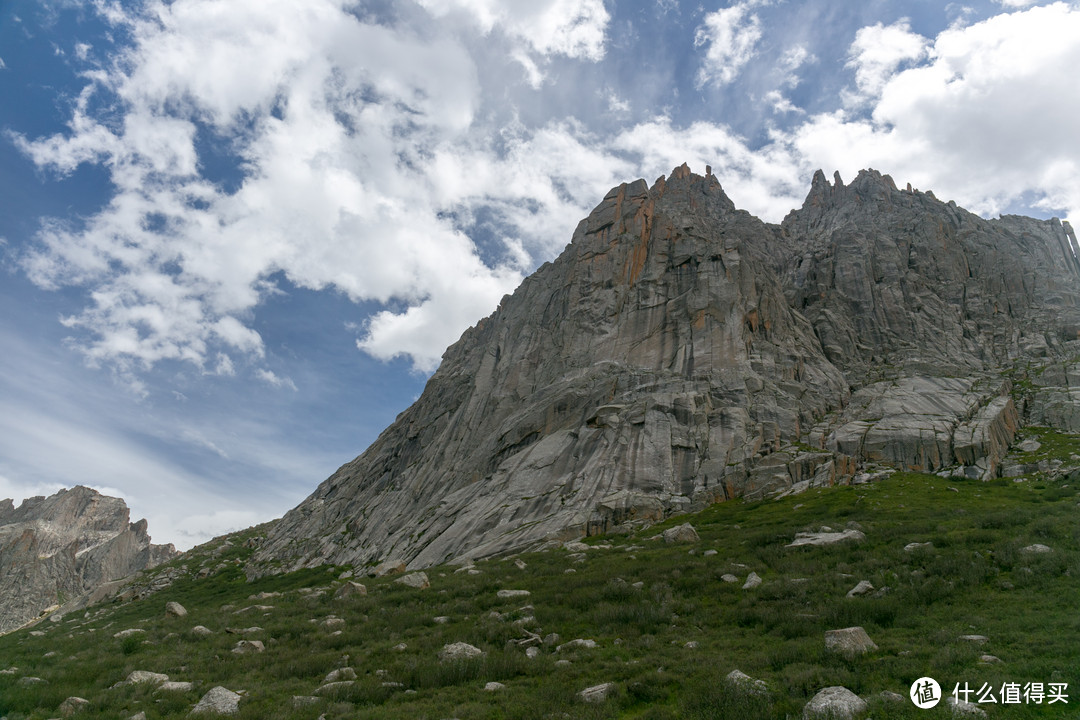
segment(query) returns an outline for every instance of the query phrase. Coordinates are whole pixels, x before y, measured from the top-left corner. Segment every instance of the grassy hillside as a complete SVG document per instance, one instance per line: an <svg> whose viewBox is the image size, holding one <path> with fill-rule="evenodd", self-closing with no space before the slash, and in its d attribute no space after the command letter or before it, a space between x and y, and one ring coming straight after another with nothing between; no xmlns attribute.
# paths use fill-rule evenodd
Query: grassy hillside
<svg viewBox="0 0 1080 720"><path fill-rule="evenodd" d="M241 570L247 534L198 548L171 564L188 570L174 585L143 600L112 603L0 638L0 678L0 715L12 720L55 717L69 695L90 701L81 716L126 718L142 710L148 718L183 718L206 691L219 684L242 693L239 718L635 718L798 718L806 701L825 686L843 685L868 700L872 718L949 717L944 705L921 712L906 699L911 682L929 674L950 693L955 684L1068 683L1069 704L980 705L992 718L1076 717L1080 712L1080 524L1080 477L1004 479L987 483L900 473L883 482L811 492L779 500L725 503L630 536L589 538L589 551L553 550L478 563L472 573L451 566L429 569L430 588L414 590L390 578L363 579L368 595L334 599L347 568L323 568L246 583ZM850 660L825 649L824 631L861 625L880 649ZM866 539L827 546L787 548L797 532L824 527L861 529ZM1043 449L1025 460L1080 454L1078 437L1029 427L1024 434L1042 438ZM113 686L135 670L149 670L194 683L192 689L164 691L149 685ZM295 708L293 696L313 696L329 672L353 667L357 680ZM668 526L692 522L701 542L671 544L649 539ZM487 653L479 659L440 663L438 651L453 642L470 643ZM751 695L723 681L734 668L767 683L767 695ZM616 685L607 701L587 705L577 692L606 681ZM530 635L559 634L532 659L517 642ZM264 652L235 654L232 649L241 638L264 642ZM849 598L845 595L862 579L885 593ZM185 618L165 617L165 601L178 601L190 612ZM554 648L577 638L595 640L596 648ZM763 578L759 588L741 588L750 571ZM528 597L498 598L501 589L529 590ZM118 639L114 634L133 627L146 631ZM198 624L214 632L201 638L190 631ZM901 694L903 702L881 698L882 690ZM1051 547L1048 553L1023 550L1035 543ZM215 571L201 580L194 577L202 566ZM966 635L986 636L985 644L960 638ZM995 655L1001 662L979 662L982 655ZM503 683L503 689L484 690L487 682ZM22 685L28 675L45 683ZM914 541L933 545L904 550Z"/></svg>

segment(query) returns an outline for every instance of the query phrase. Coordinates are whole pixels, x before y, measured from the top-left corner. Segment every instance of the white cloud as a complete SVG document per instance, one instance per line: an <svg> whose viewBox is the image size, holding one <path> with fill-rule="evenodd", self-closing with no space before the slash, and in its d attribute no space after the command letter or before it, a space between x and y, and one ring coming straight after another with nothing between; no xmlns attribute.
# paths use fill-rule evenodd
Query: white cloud
<svg viewBox="0 0 1080 720"><path fill-rule="evenodd" d="M698 77L698 87L711 83L724 86L734 81L744 66L755 56L757 43L762 37L761 20L752 9L766 3L762 0L747 0L707 14L702 25L696 30L694 47L707 46Z"/></svg>
<svg viewBox="0 0 1080 720"><path fill-rule="evenodd" d="M929 40L911 31L909 20L903 19L887 27L881 23L859 29L849 52L848 67L854 68L858 94L850 96L850 101L855 103L878 97L886 83L901 64L920 60L927 56Z"/></svg>
<svg viewBox="0 0 1080 720"><path fill-rule="evenodd" d="M1074 81L1072 70L1080 61L1080 9L1062 2L1025 11L999 15L971 26L946 29L934 39L922 63L874 79L878 95L868 119L841 112L816 116L789 134L793 152L815 165L838 169L846 175L862 167L874 166L982 213L996 214L1026 194L1041 196L1040 207L1080 217L1080 146L1075 141L1075 118L1080 116L1080 96L1060 91Z"/></svg>
<svg viewBox="0 0 1080 720"><path fill-rule="evenodd" d="M994 0L1004 6L1010 8L1027 8L1040 0Z"/></svg>
<svg viewBox="0 0 1080 720"><path fill-rule="evenodd" d="M505 0L417 0L420 4L438 17L457 11L466 13L486 34L497 28L512 38L525 43L533 51L543 55L562 55L567 57L598 61L604 56L605 33L610 17L602 0L534 0L530 2L512 2Z"/></svg>
<svg viewBox="0 0 1080 720"><path fill-rule="evenodd" d="M280 377L273 372L264 368L260 368L255 370L255 376L260 380L276 388L286 388L290 389L294 392L298 390L294 382L289 377Z"/></svg>

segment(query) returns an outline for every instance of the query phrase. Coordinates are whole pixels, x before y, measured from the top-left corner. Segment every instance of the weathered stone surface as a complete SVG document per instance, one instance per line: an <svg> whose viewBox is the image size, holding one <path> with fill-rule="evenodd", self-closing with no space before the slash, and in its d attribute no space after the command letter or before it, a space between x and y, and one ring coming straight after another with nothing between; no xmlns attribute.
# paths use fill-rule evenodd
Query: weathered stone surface
<svg viewBox="0 0 1080 720"><path fill-rule="evenodd" d="M266 649L263 642L256 640L239 640L232 649L231 652L235 654L242 654L261 653Z"/></svg>
<svg viewBox="0 0 1080 720"><path fill-rule="evenodd" d="M420 568L571 541L595 533L627 530L732 497L764 498L839 483L870 481L895 469L954 470L963 478L995 478L1021 418L1000 371L1018 358L1065 359L1080 330L1080 267L1075 236L1066 224L1008 216L987 221L920 191L900 191L888 176L865 170L848 186L816 174L806 202L779 225L768 225L735 208L713 175L696 176L685 165L650 186L641 180L614 188L579 226L562 256L541 268L448 350L422 395L358 458L344 466L272 528L247 567L250 576L322 564L380 565L378 572ZM1080 374L1061 366L1030 402L1036 415L1080 423L1072 388L1080 388Z"/></svg>
<svg viewBox="0 0 1080 720"><path fill-rule="evenodd" d="M486 654L484 651L470 644L462 642L447 644L438 654L439 660L445 662L470 659L480 657Z"/></svg>
<svg viewBox="0 0 1080 720"><path fill-rule="evenodd" d="M846 594L846 597L850 598L862 596L871 593L875 589L871 582L864 580L860 582Z"/></svg>
<svg viewBox="0 0 1080 720"><path fill-rule="evenodd" d="M181 618L187 616L187 610L179 603L172 601L166 603L165 611L167 616Z"/></svg>
<svg viewBox="0 0 1080 720"><path fill-rule="evenodd" d="M757 573L752 571L748 576L742 587L743 590L752 589L761 585L762 581L761 577Z"/></svg>
<svg viewBox="0 0 1080 720"><path fill-rule="evenodd" d="M860 541L865 539L865 534L858 530L851 529L840 532L825 531L819 532L802 532L796 533L795 539L785 547L815 546L828 545L846 541Z"/></svg>
<svg viewBox="0 0 1080 720"><path fill-rule="evenodd" d="M726 682L743 692L752 695L764 696L768 690L766 684L761 680L752 678L737 669L733 669L725 678Z"/></svg>
<svg viewBox="0 0 1080 720"><path fill-rule="evenodd" d="M685 523L668 529L663 532L664 541L668 544L690 542L700 542L700 537L696 531L690 523Z"/></svg>
<svg viewBox="0 0 1080 720"><path fill-rule="evenodd" d="M197 625L192 628L191 633L196 636L200 637L204 637L213 634L213 631L201 625Z"/></svg>
<svg viewBox="0 0 1080 720"><path fill-rule="evenodd" d="M827 649L841 654L849 658L864 654L878 649L878 647L870 638L862 627L852 627L836 630L825 631L825 645Z"/></svg>
<svg viewBox="0 0 1080 720"><path fill-rule="evenodd" d="M531 594L529 590L511 589L505 589L497 591L497 597L503 599L518 598L527 597Z"/></svg>
<svg viewBox="0 0 1080 720"><path fill-rule="evenodd" d="M609 682L589 687L579 692L578 695L579 699L588 703L599 703L607 700L617 687L615 683Z"/></svg>
<svg viewBox="0 0 1080 720"><path fill-rule="evenodd" d="M80 697L72 696L64 700L61 704L58 709L61 715L65 717L71 716L84 710L89 706L89 701Z"/></svg>
<svg viewBox="0 0 1080 720"><path fill-rule="evenodd" d="M336 599L342 599L356 595L367 595L367 588L362 584L352 581L348 581L335 592L334 597Z"/></svg>
<svg viewBox="0 0 1080 720"><path fill-rule="evenodd" d="M430 587L430 582L428 576L423 572L416 572L404 576L394 581L396 582L411 587L419 589L426 589Z"/></svg>
<svg viewBox="0 0 1080 720"><path fill-rule="evenodd" d="M158 691L171 692L186 692L192 690L193 686L193 683L189 681L169 681L161 683L158 687Z"/></svg>
<svg viewBox="0 0 1080 720"><path fill-rule="evenodd" d="M190 714L208 714L229 715L237 713L239 709L240 695L221 686L215 686L204 695L192 710Z"/></svg>
<svg viewBox="0 0 1080 720"><path fill-rule="evenodd" d="M136 670L129 673L123 684L134 684L145 683L157 685L169 681L169 676L166 674L147 671Z"/></svg>
<svg viewBox="0 0 1080 720"><path fill-rule="evenodd" d="M823 688L804 707L803 716L804 720L828 719L843 720L851 720L867 709L867 703L845 687L839 686Z"/></svg>
<svg viewBox="0 0 1080 720"><path fill-rule="evenodd" d="M350 667L345 667L334 670L327 674L324 680L324 684L357 679L357 675L354 669Z"/></svg>
<svg viewBox="0 0 1080 720"><path fill-rule="evenodd" d="M13 630L36 618L49 607L59 608L59 598L82 598L103 585L168 560L176 554L172 546L151 545L144 520L131 524L127 506L122 499L105 496L89 488L78 486L49 496L28 498L17 509L11 500L0 501L0 620L0 634Z"/></svg>

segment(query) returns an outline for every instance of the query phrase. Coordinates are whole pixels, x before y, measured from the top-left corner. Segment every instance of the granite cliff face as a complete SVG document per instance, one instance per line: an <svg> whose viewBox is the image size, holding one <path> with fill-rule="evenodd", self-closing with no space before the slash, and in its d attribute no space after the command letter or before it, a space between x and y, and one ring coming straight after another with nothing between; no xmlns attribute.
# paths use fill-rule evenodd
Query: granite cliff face
<svg viewBox="0 0 1080 720"><path fill-rule="evenodd" d="M90 591L107 582L119 579L166 561L176 554L172 545L152 545L145 520L130 524L128 509L123 500L102 495L89 488L78 486L47 497L28 498L17 509L10 498L0 502L0 634L15 629L38 617L44 611Z"/></svg>
<svg viewBox="0 0 1080 720"><path fill-rule="evenodd" d="M899 191L888 177L866 170L848 186L818 174L804 206L773 226L736 209L713 175L696 176L684 165L650 187L642 180L614 188L579 227L562 256L534 272L499 308L448 349L422 395L360 457L344 466L273 527L248 568L251 575L329 562L421 567L635 526L736 496L755 497L865 479L898 467L992 477L1022 418L1002 369L1019 358L1080 355L1080 275L1075 238L1067 224L1016 217L989 222L918 191Z"/></svg>

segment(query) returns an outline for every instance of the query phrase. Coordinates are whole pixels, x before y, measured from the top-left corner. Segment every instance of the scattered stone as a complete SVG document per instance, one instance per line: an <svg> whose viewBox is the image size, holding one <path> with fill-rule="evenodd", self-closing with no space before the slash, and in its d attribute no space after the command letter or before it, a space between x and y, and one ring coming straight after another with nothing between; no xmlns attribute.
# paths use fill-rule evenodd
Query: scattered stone
<svg viewBox="0 0 1080 720"><path fill-rule="evenodd" d="M563 644L556 647L556 652L561 652L565 649L569 650L579 647L589 649L597 648L597 643L591 639L584 639L578 638Z"/></svg>
<svg viewBox="0 0 1080 720"><path fill-rule="evenodd" d="M133 715L127 720L147 720L145 712L141 711Z"/></svg>
<svg viewBox="0 0 1080 720"><path fill-rule="evenodd" d="M480 657L487 653L474 646L463 642L455 642L444 646L443 650L438 653L439 660L444 662L470 659Z"/></svg>
<svg viewBox="0 0 1080 720"><path fill-rule="evenodd" d="M292 705L294 709L297 709L309 706L319 702L320 698L313 696L292 696Z"/></svg>
<svg viewBox="0 0 1080 720"><path fill-rule="evenodd" d="M18 684L24 686L28 686L41 684L45 684L48 682L40 677L28 676L19 679Z"/></svg>
<svg viewBox="0 0 1080 720"><path fill-rule="evenodd" d="M639 590L643 589L645 584L641 581L638 581L631 584L631 587L635 589Z"/></svg>
<svg viewBox="0 0 1080 720"><path fill-rule="evenodd" d="M250 595L248 599L255 600L263 600L279 597L283 594L279 592L268 592L264 591L251 595Z"/></svg>
<svg viewBox="0 0 1080 720"><path fill-rule="evenodd" d="M216 686L207 692L199 701L191 712L191 714L209 713L214 714L235 714L239 709L240 695L220 686Z"/></svg>
<svg viewBox="0 0 1080 720"><path fill-rule="evenodd" d="M328 629L338 628L343 627L347 622L343 619L332 615L324 619L320 624Z"/></svg>
<svg viewBox="0 0 1080 720"><path fill-rule="evenodd" d="M846 541L860 541L865 539L865 534L858 530L850 529L839 532L833 532L826 528L822 528L822 531L814 533L808 532L797 532L792 543L785 546L789 548L804 546L820 546L833 544Z"/></svg>
<svg viewBox="0 0 1080 720"><path fill-rule="evenodd" d="M1029 453L1038 451L1041 447L1041 443L1037 440L1033 438L1029 438L1020 443L1017 448L1021 451Z"/></svg>
<svg viewBox="0 0 1080 720"><path fill-rule="evenodd" d="M570 660L562 659L557 661L553 664L558 667L564 667L572 665L572 663Z"/></svg>
<svg viewBox="0 0 1080 720"><path fill-rule="evenodd" d="M550 633L544 637L542 641L544 645L549 646L557 645L561 639L558 633Z"/></svg>
<svg viewBox="0 0 1080 720"><path fill-rule="evenodd" d="M171 601L166 603L165 611L167 616L180 618L185 617L188 613L186 609L179 603L174 601Z"/></svg>
<svg viewBox="0 0 1080 720"><path fill-rule="evenodd" d="M47 634L43 631L37 630L33 630L35 631L30 631L29 635L36 637L41 637Z"/></svg>
<svg viewBox="0 0 1080 720"><path fill-rule="evenodd" d="M193 683L188 681L170 681L161 683L158 687L158 691L175 692L186 692L193 689Z"/></svg>
<svg viewBox="0 0 1080 720"><path fill-rule="evenodd" d="M323 684L314 691L316 695L332 694L338 690L344 688L349 687L355 684L355 680L340 680L342 681L328 682Z"/></svg>
<svg viewBox="0 0 1080 720"><path fill-rule="evenodd" d="M357 676L355 670L350 667L345 667L343 668L336 669L327 674L323 682L326 683L331 683L349 680L356 680Z"/></svg>
<svg viewBox="0 0 1080 720"><path fill-rule="evenodd" d="M689 542L699 542L700 538L694 527L689 522L673 527L663 531L662 536L665 542L669 544Z"/></svg>
<svg viewBox="0 0 1080 720"><path fill-rule="evenodd" d="M735 669L728 674L725 679L730 685L743 692L753 695L764 696L767 692L767 686L763 681L752 678L739 670Z"/></svg>
<svg viewBox="0 0 1080 720"><path fill-rule="evenodd" d="M381 683L381 686L387 688L400 688L404 687L403 683L391 681Z"/></svg>
<svg viewBox="0 0 1080 720"><path fill-rule="evenodd" d="M143 629L137 628L133 628L117 632L113 636L114 638L118 638L122 639L137 634L143 633L147 632Z"/></svg>
<svg viewBox="0 0 1080 720"><path fill-rule="evenodd" d="M383 577L388 575L401 573L405 571L406 567L406 563L399 561L386 561L379 564L369 573L377 577Z"/></svg>
<svg viewBox="0 0 1080 720"><path fill-rule="evenodd" d="M501 683L497 682L489 682L485 684L484 689L485 691L492 692L499 691L505 689L505 685Z"/></svg>
<svg viewBox="0 0 1080 720"><path fill-rule="evenodd" d="M497 591L497 597L504 599L530 596L530 591L526 590L513 590L505 589Z"/></svg>
<svg viewBox="0 0 1080 720"><path fill-rule="evenodd" d="M515 560L514 565L519 569L524 570L527 566L525 562L520 559L516 559L518 560Z"/></svg>
<svg viewBox="0 0 1080 720"><path fill-rule="evenodd" d="M400 577L394 582L418 589L425 589L430 588L430 584L428 576L423 572L416 572Z"/></svg>
<svg viewBox="0 0 1080 720"><path fill-rule="evenodd" d="M241 654L260 653L265 650L265 646L261 641L255 640L239 640L230 652L236 654Z"/></svg>
<svg viewBox="0 0 1080 720"><path fill-rule="evenodd" d="M993 655L988 654L984 654L979 657L979 662L983 664L989 664L1002 663L1003 661L999 658Z"/></svg>
<svg viewBox="0 0 1080 720"><path fill-rule="evenodd" d="M912 552L919 549L932 550L933 546L932 542L912 542L907 544L904 548L905 552Z"/></svg>
<svg viewBox="0 0 1080 720"><path fill-rule="evenodd" d="M699 642L695 641L689 641L684 644L684 648L691 649L696 649L700 647Z"/></svg>
<svg viewBox="0 0 1080 720"><path fill-rule="evenodd" d="M969 635L965 635L959 636L959 639L964 641L973 642L979 644L984 644L988 641L988 637L981 635L971 634Z"/></svg>
<svg viewBox="0 0 1080 720"><path fill-rule="evenodd" d="M756 574L758 573L752 571L749 574L745 582L742 587L743 590L752 589L761 585L762 579Z"/></svg>
<svg viewBox="0 0 1080 720"><path fill-rule="evenodd" d="M1033 553L1048 553L1053 552L1051 548L1043 544L1036 543L1022 548L1022 552Z"/></svg>
<svg viewBox="0 0 1080 720"><path fill-rule="evenodd" d="M526 648L525 653L528 658L533 659L539 656L540 652L539 648L534 646Z"/></svg>
<svg viewBox="0 0 1080 720"><path fill-rule="evenodd" d="M900 703L905 703L910 699L891 691L882 691L878 695L886 701Z"/></svg>
<svg viewBox="0 0 1080 720"><path fill-rule="evenodd" d="M564 574L571 574L576 573L576 570L572 568L569 568L564 570Z"/></svg>
<svg viewBox="0 0 1080 720"><path fill-rule="evenodd" d="M811 720L817 718L827 718L839 720L851 720L868 708L865 701L843 686L834 686L822 689L804 706L803 715L804 720Z"/></svg>
<svg viewBox="0 0 1080 720"><path fill-rule="evenodd" d="M726 573L721 576L721 580L728 583L734 583L738 582L739 578L731 573Z"/></svg>
<svg viewBox="0 0 1080 720"><path fill-rule="evenodd" d="M705 557L709 557L714 556L718 554L718 551L710 549L703 552L703 556Z"/></svg>
<svg viewBox="0 0 1080 720"><path fill-rule="evenodd" d="M141 670L137 670L129 673L125 681L119 684L126 685L146 683L158 685L169 681L169 676L165 674Z"/></svg>
<svg viewBox="0 0 1080 720"><path fill-rule="evenodd" d="M987 717L986 712L975 704L959 699L952 695L946 696L946 704L951 708L953 716L968 717Z"/></svg>
<svg viewBox="0 0 1080 720"><path fill-rule="evenodd" d="M615 691L616 687L615 683L609 682L584 689L577 694L580 699L584 702L591 703L597 703L604 702Z"/></svg>
<svg viewBox="0 0 1080 720"><path fill-rule="evenodd" d="M391 648L394 650L400 652L407 650L408 646L406 643L400 643Z"/></svg>
<svg viewBox="0 0 1080 720"><path fill-rule="evenodd" d="M60 714L66 717L86 709L90 702L84 698L72 696L64 700L59 707Z"/></svg>
<svg viewBox="0 0 1080 720"><path fill-rule="evenodd" d="M590 546L579 541L572 541L564 544L564 548L571 553L584 552L590 551Z"/></svg>
<svg viewBox="0 0 1080 720"><path fill-rule="evenodd" d="M433 622L440 624L445 624L449 622L450 618L447 616L437 616L433 618Z"/></svg>
<svg viewBox="0 0 1080 720"><path fill-rule="evenodd" d="M877 645L872 641L862 627L851 627L842 629L825 631L825 644L827 649L841 654L849 659L878 649Z"/></svg>
<svg viewBox="0 0 1080 720"><path fill-rule="evenodd" d="M865 580L861 581L845 595L849 598L862 596L873 592L875 589L873 585L868 581Z"/></svg>
<svg viewBox="0 0 1080 720"><path fill-rule="evenodd" d="M192 634L197 636L204 637L212 634L214 632L202 625L198 625L193 627L191 631Z"/></svg>
<svg viewBox="0 0 1080 720"><path fill-rule="evenodd" d="M339 588L334 594L334 599L342 599L357 595L367 595L367 590L365 585L352 581L348 581Z"/></svg>

